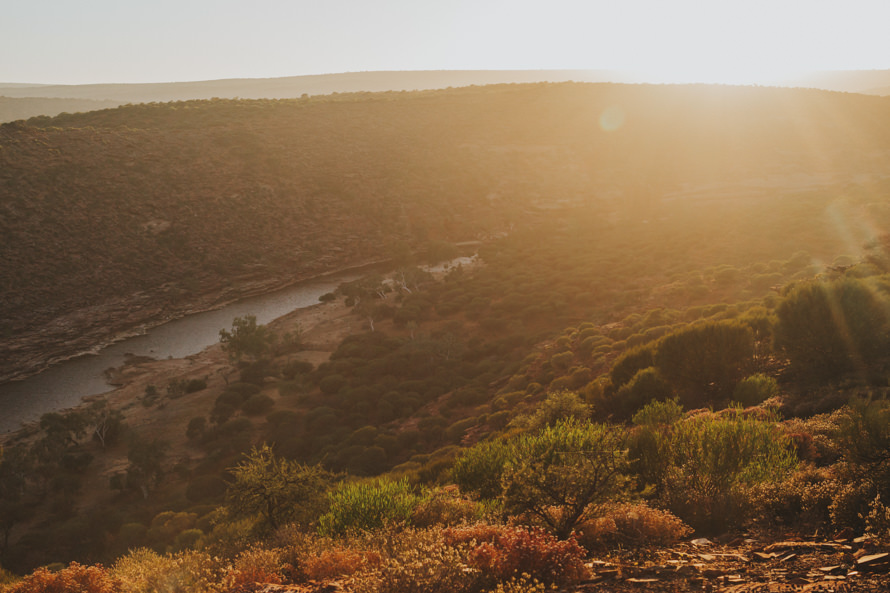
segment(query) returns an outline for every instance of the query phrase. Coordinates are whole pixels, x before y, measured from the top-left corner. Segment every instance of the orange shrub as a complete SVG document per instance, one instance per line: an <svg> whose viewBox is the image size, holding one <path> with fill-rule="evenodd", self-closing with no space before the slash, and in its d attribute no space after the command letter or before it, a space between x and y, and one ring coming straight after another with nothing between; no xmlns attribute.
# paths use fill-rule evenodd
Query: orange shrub
<svg viewBox="0 0 890 593"><path fill-rule="evenodd" d="M692 529L668 511L652 508L645 504L626 504L610 505L602 516L588 521L579 526L577 537L583 546L589 550L611 547L619 544L625 546L669 545L690 534Z"/></svg>
<svg viewBox="0 0 890 593"><path fill-rule="evenodd" d="M381 559L378 553L361 552L349 549L335 548L310 555L304 559L302 565L306 578L313 580L321 580L330 579L342 576L350 575L367 566L375 566L379 564Z"/></svg>
<svg viewBox="0 0 890 593"><path fill-rule="evenodd" d="M280 554L277 550L267 550L258 548L243 551L229 568L224 581L225 585L223 589L224 593L253 593L268 584L280 584L284 582L283 573L286 567L282 565Z"/></svg>
<svg viewBox="0 0 890 593"><path fill-rule="evenodd" d="M8 589L6 593L118 593L122 591L119 581L111 577L101 565L85 566L72 562L68 567L56 572L52 572L45 568L39 569Z"/></svg>
<svg viewBox="0 0 890 593"><path fill-rule="evenodd" d="M470 544L468 563L488 577L498 581L505 581L524 574L545 584L566 585L579 582L587 573L583 561L587 553L573 537L562 541L542 530L515 526L499 526L478 524L476 525L445 530L445 540L449 545Z"/></svg>

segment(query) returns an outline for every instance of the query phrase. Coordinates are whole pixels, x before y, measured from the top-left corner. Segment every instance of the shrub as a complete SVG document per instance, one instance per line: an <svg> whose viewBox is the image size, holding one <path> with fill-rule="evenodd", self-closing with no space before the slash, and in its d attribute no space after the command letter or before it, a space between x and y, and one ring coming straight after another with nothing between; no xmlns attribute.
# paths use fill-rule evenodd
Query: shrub
<svg viewBox="0 0 890 593"><path fill-rule="evenodd" d="M483 508L480 504L462 497L458 489L453 487L437 488L426 493L411 514L410 521L415 527L429 527L435 525L453 525L480 518Z"/></svg>
<svg viewBox="0 0 890 593"><path fill-rule="evenodd" d="M284 582L284 567L278 550L270 550L259 548L251 548L240 553L232 564L227 569L223 579L222 593L253 593L268 584L280 584Z"/></svg>
<svg viewBox="0 0 890 593"><path fill-rule="evenodd" d="M661 376L677 390L683 400L690 408L714 399L729 396L732 388L752 362L754 353L753 332L747 325L733 321L702 323L685 328L665 336L659 343L654 362Z"/></svg>
<svg viewBox="0 0 890 593"><path fill-rule="evenodd" d="M668 511L653 508L641 503L610 504L600 516L586 522L579 527L578 541L588 550L603 549L613 549L617 547L642 547L671 545L691 533L692 529Z"/></svg>
<svg viewBox="0 0 890 593"><path fill-rule="evenodd" d="M816 468L804 466L781 481L762 482L747 489L747 495L751 509L749 516L753 521L768 525L787 525L802 531L813 532L829 528L831 521L830 509L834 499L842 487L833 470L829 468Z"/></svg>
<svg viewBox="0 0 890 593"><path fill-rule="evenodd" d="M545 400L538 405L534 413L529 416L520 416L515 419L512 425L527 430L537 430L547 426L551 426L561 420L574 419L578 421L584 421L590 418L592 410L590 405L584 402L576 392L560 390L548 394Z"/></svg>
<svg viewBox="0 0 890 593"><path fill-rule="evenodd" d="M548 591L556 591L559 589L554 585L548 586L524 574L518 577L514 577L505 582L498 583L492 591L492 593L545 593Z"/></svg>
<svg viewBox="0 0 890 593"><path fill-rule="evenodd" d="M630 381L639 371L654 365L655 347L652 343L630 349L620 356L614 363L610 372L610 378L613 385L618 388Z"/></svg>
<svg viewBox="0 0 890 593"><path fill-rule="evenodd" d="M191 379L185 383L184 390L186 394L189 394L206 389L207 385L206 379Z"/></svg>
<svg viewBox="0 0 890 593"><path fill-rule="evenodd" d="M721 530L738 523L745 515L749 502L744 489L758 483L780 480L796 467L797 462L790 439L778 429L775 422L758 420L741 414L717 416L710 414L702 414L676 423L657 437L666 440L659 450L665 457L663 463L665 470L662 485L662 496L668 509L698 530Z"/></svg>
<svg viewBox="0 0 890 593"><path fill-rule="evenodd" d="M846 278L831 282L812 282L798 286L786 296L777 309L777 322L774 333L776 346L786 352L794 369L802 376L820 379L833 378L860 367L867 367L884 354L887 344L887 318L884 311L885 302L864 281Z"/></svg>
<svg viewBox="0 0 890 593"><path fill-rule="evenodd" d="M317 466L307 466L276 456L266 444L247 453L240 464L230 469L233 478L226 494L228 510L237 517L259 517L261 526L273 530L288 522L306 522L317 514L321 507L322 495L329 481L329 474Z"/></svg>
<svg viewBox="0 0 890 593"><path fill-rule="evenodd" d="M886 400L875 400L864 398L854 398L849 403L848 413L841 416L836 435L837 440L847 459L856 464L867 465L890 461L890 403Z"/></svg>
<svg viewBox="0 0 890 593"><path fill-rule="evenodd" d="M885 542L890 541L890 508L883 504L879 493L870 504L868 513L865 519L865 523L866 533L880 541Z"/></svg>
<svg viewBox="0 0 890 593"><path fill-rule="evenodd" d="M626 463L623 433L619 430L603 425L569 419L562 420L535 433L522 434L515 439L502 479L504 504L508 511L523 514L541 522L560 537L567 537L575 525L588 518L594 506L623 491L625 484Z"/></svg>
<svg viewBox="0 0 890 593"><path fill-rule="evenodd" d="M669 384L662 379L658 371L653 367L648 367L637 372L632 379L618 390L609 406L620 416L625 418L653 400L666 400L672 396L673 392Z"/></svg>
<svg viewBox="0 0 890 593"><path fill-rule="evenodd" d="M260 393L250 396L241 406L241 408L244 413L252 416L262 414L270 410L274 405L274 400L267 394Z"/></svg>
<svg viewBox="0 0 890 593"><path fill-rule="evenodd" d="M469 570L461 551L443 543L440 532L433 530L416 531L408 529L394 538L388 533L386 545L391 549L390 555L381 562L379 566L355 578L354 589L357 593L471 593L479 590L479 571Z"/></svg>
<svg viewBox="0 0 890 593"><path fill-rule="evenodd" d="M202 438L205 432L207 424L206 418L202 417L193 417L189 422L187 426L186 435L189 440L196 440Z"/></svg>
<svg viewBox="0 0 890 593"><path fill-rule="evenodd" d="M650 402L638 411L632 418L632 422L637 425L655 426L660 425L670 425L682 418L683 414L683 409L676 398L664 401L654 401Z"/></svg>
<svg viewBox="0 0 890 593"><path fill-rule="evenodd" d="M341 482L329 495L329 511L319 518L319 529L321 533L329 535L343 534L347 532L378 529L392 523L406 522L418 503L418 497L411 492L407 479L396 480L378 479L368 482Z"/></svg>
<svg viewBox="0 0 890 593"><path fill-rule="evenodd" d="M745 406L755 406L778 394L778 386L776 380L772 377L761 374L755 374L744 379L737 384L733 392L733 400Z"/></svg>
<svg viewBox="0 0 890 593"><path fill-rule="evenodd" d="M502 493L501 480L504 468L511 453L508 445L503 439L497 439L480 443L462 452L455 462L451 470L451 478L463 491L473 493L482 498L495 498Z"/></svg>
<svg viewBox="0 0 890 593"><path fill-rule="evenodd" d="M319 387L324 394L329 395L333 395L340 391L346 384L346 379L342 376L338 374L333 374L325 377L319 381Z"/></svg>
<svg viewBox="0 0 890 593"><path fill-rule="evenodd" d="M257 325L255 315L234 318L231 332L222 328L219 333L223 349L232 360L239 361L244 357L255 359L260 358L270 351L275 341L275 335L262 325Z"/></svg>
<svg viewBox="0 0 890 593"><path fill-rule="evenodd" d="M363 568L365 561L364 555L353 549L336 548L321 551L316 554L308 555L302 562L302 568L307 578L311 580L325 580L350 575Z"/></svg>
<svg viewBox="0 0 890 593"><path fill-rule="evenodd" d="M583 562L587 552L571 537L563 542L542 530L519 527L496 527L489 538L471 541L468 559L469 566L479 569L488 580L504 581L526 575L543 583L564 586L575 584L583 578L586 572Z"/></svg>
<svg viewBox="0 0 890 593"><path fill-rule="evenodd" d="M306 375L312 372L314 368L312 364L306 361L298 360L291 360L281 369L282 376L287 379L293 380L299 376Z"/></svg>
<svg viewBox="0 0 890 593"><path fill-rule="evenodd" d="M69 566L57 572L52 572L46 568L40 568L19 582L4 590L7 593L117 593L122 591L120 582L106 571L102 566L84 566L73 561Z"/></svg>
<svg viewBox="0 0 890 593"><path fill-rule="evenodd" d="M121 582L121 590L126 593L155 593L161 591L200 593L216 593L218 584L221 579L221 569L217 561L205 553L191 551L170 555L161 555L143 548L131 552L117 561L110 573Z"/></svg>

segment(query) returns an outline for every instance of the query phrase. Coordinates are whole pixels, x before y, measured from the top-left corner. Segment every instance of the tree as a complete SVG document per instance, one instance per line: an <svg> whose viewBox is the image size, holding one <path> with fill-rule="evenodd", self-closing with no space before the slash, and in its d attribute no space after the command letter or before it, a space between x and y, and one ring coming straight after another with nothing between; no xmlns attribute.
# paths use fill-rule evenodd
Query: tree
<svg viewBox="0 0 890 593"><path fill-rule="evenodd" d="M537 432L520 435L513 443L511 456L508 460L502 477L503 499L507 510L534 516L561 538L568 537L575 526L591 517L597 506L623 491L626 486L627 461L623 433L615 428L569 418L548 426Z"/></svg>
<svg viewBox="0 0 890 593"><path fill-rule="evenodd" d="M786 296L777 309L777 322L775 330L775 345L785 351L797 373L819 379L832 378L854 370L864 371L886 352L888 341L888 325L885 309L886 303L863 281L845 278L832 282L813 282L796 287Z"/></svg>
<svg viewBox="0 0 890 593"><path fill-rule="evenodd" d="M257 325L255 315L234 318L231 331L221 329L219 333L223 349L233 361L239 361L246 356L254 360L262 358L269 353L274 345L276 338L264 325Z"/></svg>
<svg viewBox="0 0 890 593"><path fill-rule="evenodd" d="M272 530L290 522L308 522L312 517L316 517L330 481L330 474L318 466L307 466L275 455L270 446L264 444L246 453L241 463L230 469L232 480L226 493L228 511L236 516L250 518L259 517L259 527Z"/></svg>
<svg viewBox="0 0 890 593"><path fill-rule="evenodd" d="M94 401L88 408L87 413L88 423L92 425L92 430L93 438L99 441L103 449L117 442L121 435L125 426L123 422L124 418L122 413L118 410L109 408L105 399Z"/></svg>
<svg viewBox="0 0 890 593"><path fill-rule="evenodd" d="M155 487L159 484L164 475L163 464L168 446L165 442L157 440L149 442L134 437L129 446L128 457L130 464L127 470L127 487L141 491L145 499L147 499L150 488Z"/></svg>
<svg viewBox="0 0 890 593"><path fill-rule="evenodd" d="M10 534L15 525L30 519L38 498L33 496L29 486L28 475L33 466L34 459L28 450L22 445L2 449L3 456L0 460L0 538L0 554L4 554L7 550Z"/></svg>
<svg viewBox="0 0 890 593"><path fill-rule="evenodd" d="M734 386L746 373L753 361L754 352L753 333L747 325L733 321L700 323L667 335L659 342L655 356L655 366L662 377L675 387L685 404L692 408L715 398L730 396Z"/></svg>

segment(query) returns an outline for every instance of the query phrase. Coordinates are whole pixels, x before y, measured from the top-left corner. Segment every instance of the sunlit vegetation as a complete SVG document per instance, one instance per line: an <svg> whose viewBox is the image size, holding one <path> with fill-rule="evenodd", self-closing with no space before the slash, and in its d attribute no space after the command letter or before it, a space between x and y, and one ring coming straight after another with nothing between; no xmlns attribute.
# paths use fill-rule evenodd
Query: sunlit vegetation
<svg viewBox="0 0 890 593"><path fill-rule="evenodd" d="M276 102L221 101L137 106L3 128L3 134L51 142L66 135L95 134L111 142L146 142L169 167L155 133L182 138L176 149L216 142L197 160L209 167L237 161L232 184L272 178L271 196L307 192L288 167L321 167L307 195L334 196L358 215L355 221L322 200L232 200L222 230L234 229L245 204L274 218L289 208L357 239L345 261L385 250L392 265L325 295L319 307L348 307L355 328L322 363L300 359L301 335L279 336L248 315L220 333L230 378L216 386L207 378L147 387L140 403L150 409L184 397L203 397L207 406L182 422L187 456L125 422L125 416L100 402L74 413L45 415L38 428L5 446L0 464L0 563L21 575L55 561L61 570L34 572L4 589L18 593L80 587L84 591L251 591L255 583L287 584L349 577L356 591L536 591L580 582L591 554L672 544L683 537L767 529L774 525L801 533L841 531L890 538L889 324L890 240L869 233L888 226L887 183L874 179L804 189L778 183L754 191L741 180L805 172L830 160L841 173L873 171L855 152L883 144L882 99L766 89L649 88L573 85L534 85ZM824 109L844 109L855 134L829 159L804 151L775 106L793 98L795 114L827 134L842 134L830 118L812 119ZM79 508L79 490L100 459L116 453L126 463L113 471L102 509ZM459 254L453 240L481 236L475 261L434 274L420 266ZM204 228L158 240L189 269L189 249L217 237ZM617 100L627 105L627 134L597 132L597 107ZM251 241L236 266L262 260L280 272L295 263L272 257ZM416 146L386 126L396 111L421 137ZM269 130L304 131L302 143L331 135L315 153ZM232 271L215 250L201 260L222 277ZM379 160L358 166L366 147L380 147ZM280 237L300 234L282 225L270 244L281 249ZM158 164L150 159L131 166L147 176ZM356 168L356 177L342 177L335 160ZM668 116L646 108L657 97ZM530 97L540 106L531 118Z"/></svg>

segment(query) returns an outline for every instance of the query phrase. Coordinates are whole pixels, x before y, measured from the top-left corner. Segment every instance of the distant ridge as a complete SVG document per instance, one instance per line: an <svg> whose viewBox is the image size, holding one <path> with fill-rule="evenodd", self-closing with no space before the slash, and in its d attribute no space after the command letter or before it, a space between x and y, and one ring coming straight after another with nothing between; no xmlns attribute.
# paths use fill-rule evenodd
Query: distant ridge
<svg viewBox="0 0 890 593"><path fill-rule="evenodd" d="M786 80L780 83L784 86L812 88L834 91L881 95L890 95L890 70L861 70L839 71L835 70L813 72Z"/></svg>
<svg viewBox="0 0 890 593"><path fill-rule="evenodd" d="M62 85L25 85L0 83L0 94L10 97L35 97L107 100L138 103L217 98L273 99L298 97L304 94L315 95L339 92L370 92L436 89L449 87L506 83L557 82L573 80L579 82L634 82L630 75L615 71L592 70L456 70L452 71L381 71L297 76L277 78L251 78L161 83Z"/></svg>
<svg viewBox="0 0 890 593"><path fill-rule="evenodd" d="M128 103L145 103L220 98L269 99L295 98L304 95L326 95L334 93L408 91L509 83L560 82L570 81L587 82L647 83L644 77L626 72L611 70L432 70L428 71L377 71L295 76L275 78L246 78L183 82L155 83L54 85L0 82L0 123L42 115L53 116L63 112L81 112L102 109ZM815 72L775 82L772 86L800 87L878 95L890 95L890 70L860 70Z"/></svg>
<svg viewBox="0 0 890 593"><path fill-rule="evenodd" d="M25 119L42 115L52 117L65 112L72 113L85 112L116 107L124 103L120 101L105 100L34 97L14 98L2 96L4 89L0 85L0 123Z"/></svg>

